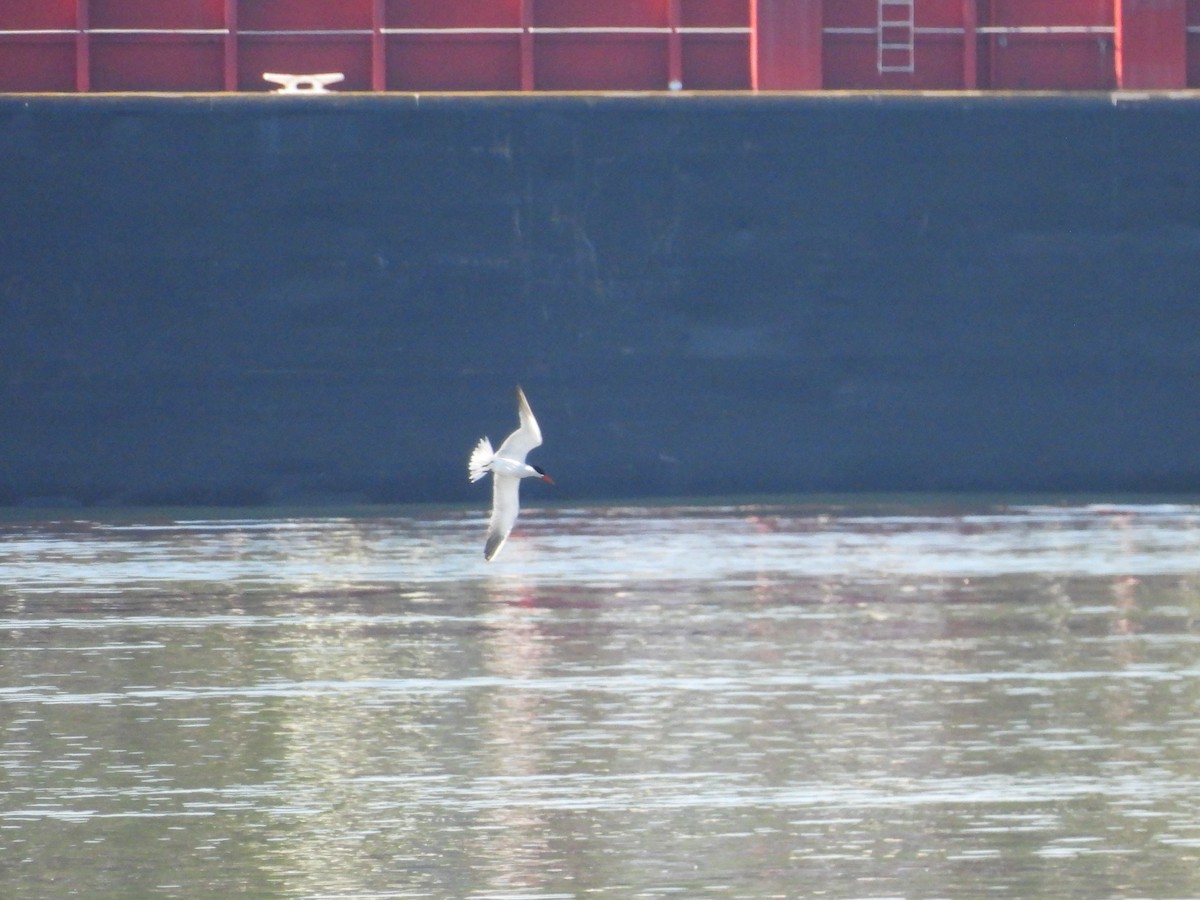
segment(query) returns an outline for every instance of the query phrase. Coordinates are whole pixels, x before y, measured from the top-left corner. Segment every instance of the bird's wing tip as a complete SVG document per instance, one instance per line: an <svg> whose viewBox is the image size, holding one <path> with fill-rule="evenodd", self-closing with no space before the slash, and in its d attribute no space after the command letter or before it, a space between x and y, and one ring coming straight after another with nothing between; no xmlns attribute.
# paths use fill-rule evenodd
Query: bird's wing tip
<svg viewBox="0 0 1200 900"><path fill-rule="evenodd" d="M496 536L489 536L484 551L484 555L485 561L492 562L499 553L505 542L506 537Z"/></svg>

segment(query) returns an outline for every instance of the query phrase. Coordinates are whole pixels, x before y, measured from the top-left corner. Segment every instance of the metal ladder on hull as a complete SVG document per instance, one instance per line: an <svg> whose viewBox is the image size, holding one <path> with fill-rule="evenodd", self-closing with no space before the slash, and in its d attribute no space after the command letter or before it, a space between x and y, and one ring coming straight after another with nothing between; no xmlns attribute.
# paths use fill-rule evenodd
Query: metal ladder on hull
<svg viewBox="0 0 1200 900"><path fill-rule="evenodd" d="M878 0L877 65L878 73L913 73L915 69L914 48L915 19L914 6L915 0Z"/></svg>

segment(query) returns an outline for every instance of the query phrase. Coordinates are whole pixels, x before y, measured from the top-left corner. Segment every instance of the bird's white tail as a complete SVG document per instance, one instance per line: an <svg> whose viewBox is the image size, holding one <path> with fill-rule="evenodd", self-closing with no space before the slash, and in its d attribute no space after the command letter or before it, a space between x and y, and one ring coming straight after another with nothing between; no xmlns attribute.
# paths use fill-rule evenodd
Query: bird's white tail
<svg viewBox="0 0 1200 900"><path fill-rule="evenodd" d="M469 461L469 476L471 483L481 479L489 470L490 465L495 456L490 440L486 437L482 437L472 452Z"/></svg>

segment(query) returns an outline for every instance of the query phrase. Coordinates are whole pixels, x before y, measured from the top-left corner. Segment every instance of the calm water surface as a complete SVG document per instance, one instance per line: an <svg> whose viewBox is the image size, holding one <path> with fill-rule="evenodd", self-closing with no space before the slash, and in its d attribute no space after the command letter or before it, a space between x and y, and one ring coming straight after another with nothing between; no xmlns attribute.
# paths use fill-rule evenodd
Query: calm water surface
<svg viewBox="0 0 1200 900"><path fill-rule="evenodd" d="M459 510L395 510L386 515L192 518L156 512L0 520L0 896L7 898L165 896L548 898L769 897L1200 897L1200 506L941 503L909 504L778 504L529 510L498 562L482 562L482 516Z"/></svg>

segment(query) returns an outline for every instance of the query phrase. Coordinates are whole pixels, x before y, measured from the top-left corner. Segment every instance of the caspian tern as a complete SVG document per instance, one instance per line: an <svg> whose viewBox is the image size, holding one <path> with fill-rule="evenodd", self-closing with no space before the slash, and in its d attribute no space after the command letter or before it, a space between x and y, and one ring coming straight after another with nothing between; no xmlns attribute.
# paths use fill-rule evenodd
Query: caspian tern
<svg viewBox="0 0 1200 900"><path fill-rule="evenodd" d="M536 477L553 485L553 480L541 468L525 463L527 452L543 444L540 429L522 389L519 385L516 389L520 426L505 439L498 451L494 451L488 437L482 437L471 454L468 466L470 481L475 482L491 472L493 479L493 503L485 546L485 559L491 561L499 552L510 533L519 512L519 487L521 478Z"/></svg>

